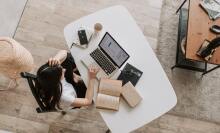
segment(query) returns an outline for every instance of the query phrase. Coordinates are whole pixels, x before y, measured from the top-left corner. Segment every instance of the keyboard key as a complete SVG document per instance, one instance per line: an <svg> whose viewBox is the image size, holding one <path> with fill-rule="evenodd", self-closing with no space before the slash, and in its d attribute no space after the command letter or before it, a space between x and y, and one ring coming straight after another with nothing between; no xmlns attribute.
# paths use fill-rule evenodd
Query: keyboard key
<svg viewBox="0 0 220 133"><path fill-rule="evenodd" d="M90 54L90 55L100 66L106 73L107 74L109 75L110 74L116 69L114 65L108 60L110 59L107 59L107 58L98 48L91 53Z"/></svg>

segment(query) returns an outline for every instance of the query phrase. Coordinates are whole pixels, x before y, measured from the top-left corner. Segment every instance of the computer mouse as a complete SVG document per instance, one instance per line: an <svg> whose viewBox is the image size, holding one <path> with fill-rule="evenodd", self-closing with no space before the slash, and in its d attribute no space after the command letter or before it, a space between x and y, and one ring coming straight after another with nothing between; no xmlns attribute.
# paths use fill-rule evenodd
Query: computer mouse
<svg viewBox="0 0 220 133"><path fill-rule="evenodd" d="M220 26L216 25L212 25L214 26L210 27L210 29L213 33L220 34Z"/></svg>

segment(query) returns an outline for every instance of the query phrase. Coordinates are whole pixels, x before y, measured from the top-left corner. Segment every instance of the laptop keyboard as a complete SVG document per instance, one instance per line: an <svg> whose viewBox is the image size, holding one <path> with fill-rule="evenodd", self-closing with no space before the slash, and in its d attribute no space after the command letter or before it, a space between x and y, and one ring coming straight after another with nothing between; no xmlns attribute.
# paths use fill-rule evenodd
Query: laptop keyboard
<svg viewBox="0 0 220 133"><path fill-rule="evenodd" d="M90 55L106 73L107 75L111 74L115 69L116 71L116 67L109 61L110 60L106 58L108 57L104 56L104 54L99 50L101 49L96 48L98 49L94 50L91 54L90 52Z"/></svg>

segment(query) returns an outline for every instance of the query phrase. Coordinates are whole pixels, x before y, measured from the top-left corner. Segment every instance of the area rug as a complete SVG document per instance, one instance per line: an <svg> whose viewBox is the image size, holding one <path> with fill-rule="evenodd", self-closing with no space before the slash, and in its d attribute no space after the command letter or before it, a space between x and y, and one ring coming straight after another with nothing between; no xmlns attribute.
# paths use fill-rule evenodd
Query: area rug
<svg viewBox="0 0 220 133"><path fill-rule="evenodd" d="M169 112L169 113L194 119L204 120L213 122L220 123L220 69L214 71L202 77L200 72L196 72L177 68L172 71L171 68L175 63L176 53L177 36L178 26L178 20L179 14L176 15L175 12L180 4L175 0L164 0L163 2L160 26L160 32L158 38L158 42L157 55L175 91L177 96L178 102L175 108ZM209 65L210 68L214 66Z"/></svg>
<svg viewBox="0 0 220 133"><path fill-rule="evenodd" d="M23 11L26 4L27 0L0 0L0 36L6 36L13 37L17 28L19 22Z"/></svg>

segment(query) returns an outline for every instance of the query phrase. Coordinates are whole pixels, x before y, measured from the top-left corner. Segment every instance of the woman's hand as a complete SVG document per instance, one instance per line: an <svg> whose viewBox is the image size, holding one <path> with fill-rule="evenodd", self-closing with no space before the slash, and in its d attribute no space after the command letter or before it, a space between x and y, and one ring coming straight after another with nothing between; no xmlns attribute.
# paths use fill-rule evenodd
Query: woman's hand
<svg viewBox="0 0 220 133"><path fill-rule="evenodd" d="M78 70L79 69L75 68L74 67L73 72L77 72Z"/></svg>
<svg viewBox="0 0 220 133"><path fill-rule="evenodd" d="M59 59L55 58L51 58L48 60L49 66L60 65L61 64Z"/></svg>
<svg viewBox="0 0 220 133"><path fill-rule="evenodd" d="M90 66L89 69L89 78L92 79L96 78L96 74L97 74L99 70L100 69L94 66Z"/></svg>
<svg viewBox="0 0 220 133"><path fill-rule="evenodd" d="M73 72L73 81L76 83L82 82L82 80L81 76L80 76Z"/></svg>

